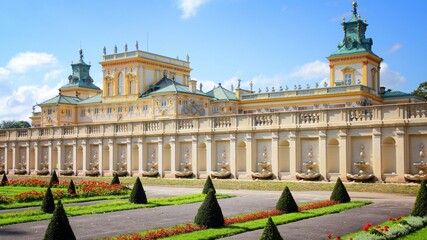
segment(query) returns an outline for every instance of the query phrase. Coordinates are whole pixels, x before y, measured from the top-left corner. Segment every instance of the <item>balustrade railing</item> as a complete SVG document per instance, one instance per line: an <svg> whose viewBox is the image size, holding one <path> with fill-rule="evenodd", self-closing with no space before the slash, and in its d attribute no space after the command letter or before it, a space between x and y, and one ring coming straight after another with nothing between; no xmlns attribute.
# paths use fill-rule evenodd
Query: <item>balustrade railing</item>
<svg viewBox="0 0 427 240"><path fill-rule="evenodd" d="M153 131L158 131L160 130L159 123L158 121L152 122L154 121L149 121L151 122L144 122L144 130L148 132Z"/></svg>
<svg viewBox="0 0 427 240"><path fill-rule="evenodd" d="M87 131L88 134L98 134L102 131L100 131L100 126L98 125L90 125L92 126L88 126Z"/></svg>
<svg viewBox="0 0 427 240"><path fill-rule="evenodd" d="M25 130L18 130L18 137L27 137L28 135L28 130L27 129Z"/></svg>
<svg viewBox="0 0 427 240"><path fill-rule="evenodd" d="M73 135L74 133L74 127L72 126L67 126L63 128L63 135Z"/></svg>
<svg viewBox="0 0 427 240"><path fill-rule="evenodd" d="M127 133L128 131L128 125L126 124L117 124L115 127L115 133Z"/></svg>
<svg viewBox="0 0 427 240"><path fill-rule="evenodd" d="M265 114L261 115L255 115L254 118L254 122L253 120L254 126L269 126L273 125L273 114Z"/></svg>
<svg viewBox="0 0 427 240"><path fill-rule="evenodd" d="M318 112L304 112L299 114L299 123L302 124L312 124L319 123L320 119L320 113Z"/></svg>
<svg viewBox="0 0 427 240"><path fill-rule="evenodd" d="M181 120L178 120L178 130L182 130L193 129L194 127L193 120L191 119L185 119Z"/></svg>
<svg viewBox="0 0 427 240"><path fill-rule="evenodd" d="M231 127L232 124L231 117L227 116L229 117L218 117L214 118L213 124L214 122L214 128L226 128Z"/></svg>

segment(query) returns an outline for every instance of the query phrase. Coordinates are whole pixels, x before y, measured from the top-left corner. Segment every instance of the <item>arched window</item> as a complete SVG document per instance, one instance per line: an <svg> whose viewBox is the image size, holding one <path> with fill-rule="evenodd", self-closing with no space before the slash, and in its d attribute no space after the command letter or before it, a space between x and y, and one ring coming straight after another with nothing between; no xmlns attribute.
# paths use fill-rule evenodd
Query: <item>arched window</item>
<svg viewBox="0 0 427 240"><path fill-rule="evenodd" d="M124 77L122 73L121 72L118 76L118 95L123 95L124 93Z"/></svg>

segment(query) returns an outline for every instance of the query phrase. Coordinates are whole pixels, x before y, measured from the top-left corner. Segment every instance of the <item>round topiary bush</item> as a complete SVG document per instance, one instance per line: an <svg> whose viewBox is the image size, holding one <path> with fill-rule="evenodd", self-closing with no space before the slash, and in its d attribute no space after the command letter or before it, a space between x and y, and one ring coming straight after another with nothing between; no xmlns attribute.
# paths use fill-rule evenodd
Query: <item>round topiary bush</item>
<svg viewBox="0 0 427 240"><path fill-rule="evenodd" d="M55 170L54 170L51 176L49 184L49 187L53 187L51 186L55 185L59 183L59 179L58 178Z"/></svg>
<svg viewBox="0 0 427 240"><path fill-rule="evenodd" d="M45 233L44 240L75 240L76 238L72 229L69 223L66 213L60 200L59 200L47 229Z"/></svg>
<svg viewBox="0 0 427 240"><path fill-rule="evenodd" d="M71 179L69 184L68 187L68 191L72 196L76 196L77 195L75 187L75 185L72 179Z"/></svg>
<svg viewBox="0 0 427 240"><path fill-rule="evenodd" d="M298 212L298 207L288 187L286 186L281 195L276 205L276 209L288 213L294 212Z"/></svg>
<svg viewBox="0 0 427 240"><path fill-rule="evenodd" d="M137 177L130 196L129 201L136 204L146 204L147 202L147 198L141 182L139 178L140 177Z"/></svg>
<svg viewBox="0 0 427 240"><path fill-rule="evenodd" d="M224 219L221 208L219 205L214 192L213 189L209 189L209 190L202 204L198 210L197 214L196 214L194 222L199 225L201 226L205 226L207 228L219 228L223 226L224 224Z"/></svg>
<svg viewBox="0 0 427 240"><path fill-rule="evenodd" d="M211 189L215 192L213 193L216 194L216 191L210 176L208 174L208 177L205 182L203 190L202 189L202 194L207 194L209 190L210 189Z"/></svg>
<svg viewBox="0 0 427 240"><path fill-rule="evenodd" d="M330 200L339 201L337 202L343 203L350 202L351 200L349 195L345 187L340 178L338 178L331 195L330 198Z"/></svg>
<svg viewBox="0 0 427 240"><path fill-rule="evenodd" d="M427 192L426 181L424 180L422 180L420 184L420 188L419 188L414 206L412 210L411 211L411 215L416 216L418 216L422 217L427 216Z"/></svg>
<svg viewBox="0 0 427 240"><path fill-rule="evenodd" d="M55 205L54 200L50 187L48 187L42 202L41 210L46 213L53 213L55 209Z"/></svg>
<svg viewBox="0 0 427 240"><path fill-rule="evenodd" d="M111 182L111 186L113 184L120 184L120 181L117 173L114 173L113 176L113 178Z"/></svg>
<svg viewBox="0 0 427 240"><path fill-rule="evenodd" d="M276 226L271 218L272 217L269 217L266 225L259 240L283 240Z"/></svg>

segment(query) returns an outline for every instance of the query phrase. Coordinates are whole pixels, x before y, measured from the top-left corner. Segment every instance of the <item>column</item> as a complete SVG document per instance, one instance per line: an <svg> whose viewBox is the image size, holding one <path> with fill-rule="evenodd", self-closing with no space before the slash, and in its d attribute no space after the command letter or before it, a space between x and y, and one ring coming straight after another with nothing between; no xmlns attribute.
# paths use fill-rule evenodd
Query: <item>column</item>
<svg viewBox="0 0 427 240"><path fill-rule="evenodd" d="M289 165L290 174L290 178L292 179L296 179L297 169L297 147L296 142L297 138L296 136L292 131L290 136L289 134L289 161L290 167Z"/></svg>
<svg viewBox="0 0 427 240"><path fill-rule="evenodd" d="M254 170L253 155L253 149L252 138L251 134L247 134L246 137L245 141L246 145L246 174L249 179L250 177L251 172L255 172L256 170L255 168ZM255 167L256 169L256 164Z"/></svg>
<svg viewBox="0 0 427 240"><path fill-rule="evenodd" d="M48 144L48 158L49 172L52 172L53 168L52 167L52 144L54 143L50 142Z"/></svg>
<svg viewBox="0 0 427 240"><path fill-rule="evenodd" d="M26 170L28 175L30 175L30 145L29 141L26 145Z"/></svg>
<svg viewBox="0 0 427 240"><path fill-rule="evenodd" d="M237 159L236 142L236 138L235 134L230 134L230 151L228 161L230 165L231 178L236 178L237 176L237 166L236 168L237 163Z"/></svg>
<svg viewBox="0 0 427 240"><path fill-rule="evenodd" d="M171 137L170 142L171 150L170 148L171 154L170 152L171 170L171 175L172 173L174 177L175 176L176 168L176 158L177 154L176 149L176 142L175 137Z"/></svg>
<svg viewBox="0 0 427 240"><path fill-rule="evenodd" d="M16 156L17 158L16 153L16 148L15 143L12 143L12 167L13 171L16 170Z"/></svg>
<svg viewBox="0 0 427 240"><path fill-rule="evenodd" d="M347 181L347 178L346 178L349 166L350 166L348 162L350 160L346 157L348 156L347 138L347 134L343 132L341 132L338 134L339 138L339 167L340 177L342 181Z"/></svg>
<svg viewBox="0 0 427 240"><path fill-rule="evenodd" d="M381 143L381 132L374 128L373 130L372 137L372 154L373 158L372 162L373 166L373 173L375 177L378 182L382 182L382 168Z"/></svg>
<svg viewBox="0 0 427 240"><path fill-rule="evenodd" d="M101 176L105 175L103 173L104 169L103 164L103 143L101 139L98 146L98 154L99 158L98 162L99 164L99 168L100 176Z"/></svg>
<svg viewBox="0 0 427 240"><path fill-rule="evenodd" d="M110 174L113 174L114 170L114 141L110 139L108 142L109 150L109 170Z"/></svg>
<svg viewBox="0 0 427 240"><path fill-rule="evenodd" d="M72 153L73 163L73 169L74 173L77 177L78 174L77 169L77 145L76 141L73 141L72 145L73 149L73 155Z"/></svg>
<svg viewBox="0 0 427 240"><path fill-rule="evenodd" d="M39 147L37 142L35 142L34 145L34 152L35 158L34 157L35 164L34 162L35 166L35 169L33 169L37 172L38 171L39 159Z"/></svg>
<svg viewBox="0 0 427 240"><path fill-rule="evenodd" d="M82 166L83 164L82 169L84 175L87 169L87 145L86 141L83 140L81 143L82 145Z"/></svg>
<svg viewBox="0 0 427 240"><path fill-rule="evenodd" d="M57 142L57 166L58 170L57 174L59 175L62 168L62 164L61 162L63 150L63 144L60 143L62 142Z"/></svg>
<svg viewBox="0 0 427 240"><path fill-rule="evenodd" d="M159 176L162 177L164 176L163 163L163 141L161 137L159 137L158 140L158 148L157 150L158 154L157 153L158 160L157 158L158 166Z"/></svg>
<svg viewBox="0 0 427 240"><path fill-rule="evenodd" d="M327 170L327 135L323 132L325 131L319 131L319 136L318 155L318 162L319 172L324 180L328 181Z"/></svg>
<svg viewBox="0 0 427 240"><path fill-rule="evenodd" d="M197 136L193 136L192 139L192 150L191 154L192 158L192 169L193 173L197 179L199 175L198 168L198 143Z"/></svg>
<svg viewBox="0 0 427 240"><path fill-rule="evenodd" d="M211 174L212 170L212 140L211 136L207 136L206 139L206 172L209 176Z"/></svg>
<svg viewBox="0 0 427 240"><path fill-rule="evenodd" d="M274 175L273 176L274 179L278 179L279 177L279 151L278 147L279 143L278 138L278 133L274 132L272 133L271 158L271 163L272 171Z"/></svg>
<svg viewBox="0 0 427 240"><path fill-rule="evenodd" d="M143 159L144 157L143 153L144 149L143 142L142 138L139 138L138 141L138 173L139 171L138 175L142 174L143 170L144 172L143 165L144 167Z"/></svg>
<svg viewBox="0 0 427 240"><path fill-rule="evenodd" d="M8 174L8 168L9 170L8 161L8 146L7 142L4 146L4 161L5 167L4 165L5 173Z"/></svg>
<svg viewBox="0 0 427 240"><path fill-rule="evenodd" d="M405 182L405 180L404 176L406 171L407 171L406 167L410 164L406 161L408 161L408 158L405 158L405 154L406 150L405 145L405 134L404 130L398 129L397 128L395 132L396 136L396 173L398 177L398 181L401 182Z"/></svg>
<svg viewBox="0 0 427 240"><path fill-rule="evenodd" d="M127 141L126 149L127 155L126 153L127 160L126 158L127 166L127 171L130 177L131 175L132 177L132 161L131 163L132 157L132 143L131 138L128 138Z"/></svg>

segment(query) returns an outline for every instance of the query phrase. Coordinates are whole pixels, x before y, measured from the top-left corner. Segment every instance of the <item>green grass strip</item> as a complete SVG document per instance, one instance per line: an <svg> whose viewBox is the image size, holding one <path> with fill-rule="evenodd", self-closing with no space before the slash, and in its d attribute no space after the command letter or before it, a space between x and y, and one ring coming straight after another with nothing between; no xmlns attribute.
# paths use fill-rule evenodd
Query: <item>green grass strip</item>
<svg viewBox="0 0 427 240"><path fill-rule="evenodd" d="M410 234L399 238L399 240L416 240L425 239L427 235L427 226L423 228Z"/></svg>
<svg viewBox="0 0 427 240"><path fill-rule="evenodd" d="M182 234L165 238L163 239L180 239L184 240L189 239L216 239L228 236L239 234L244 232L251 231L264 228L266 223L266 218L263 219L255 220L242 223L238 223L229 225L222 228L216 229L209 229L197 231L190 233ZM292 213L275 216L271 217L276 225L280 225L305 219L319 216L329 214L336 213L353 208L361 207L367 205L371 203L370 201L354 201L347 203L339 204L322 208L309 210L296 213ZM149 231L140 232L140 234L144 234Z"/></svg>
<svg viewBox="0 0 427 240"><path fill-rule="evenodd" d="M178 205L200 202L204 200L205 196L204 194L190 194L181 196L162 198L155 198L149 199L148 204L134 204L124 200L122 201L106 202L84 206L73 206L65 207L65 210L68 216L75 216L91 214L95 214L118 211L141 208L149 208L161 206ZM46 220L51 218L52 214L45 213L40 210L31 210L27 211L4 213L0 214L0 226L5 225L12 224L35 221ZM227 194L217 194L218 199L234 197L233 195Z"/></svg>

